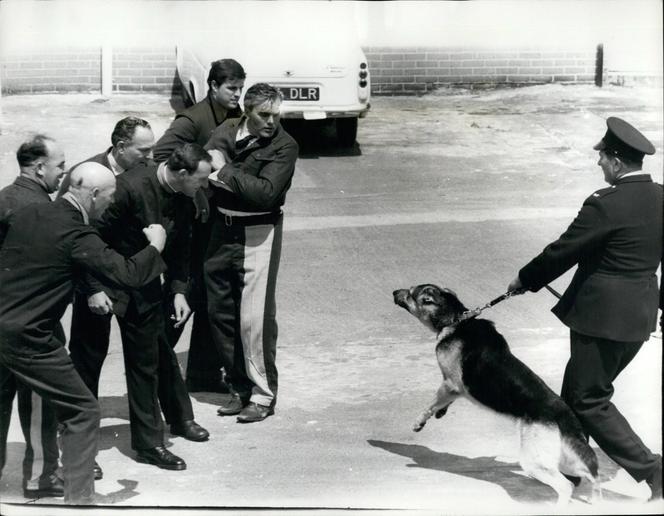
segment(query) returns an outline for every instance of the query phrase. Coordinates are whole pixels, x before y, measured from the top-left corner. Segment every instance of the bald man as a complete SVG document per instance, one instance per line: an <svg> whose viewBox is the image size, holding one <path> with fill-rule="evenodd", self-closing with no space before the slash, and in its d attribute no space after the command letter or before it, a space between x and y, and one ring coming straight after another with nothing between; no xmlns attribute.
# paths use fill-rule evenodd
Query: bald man
<svg viewBox="0 0 664 516"><path fill-rule="evenodd" d="M167 269L161 257L166 237L163 227L155 224L143 229L147 245L133 256L126 258L110 249L89 224L90 220L99 218L111 201L115 190L115 177L109 169L97 163L85 163L72 172L70 190L55 202L35 204L19 210L14 216L0 255L0 375L10 372L52 405L61 428L61 440L65 504L90 504L94 502L94 482L93 463L97 451L100 414L98 402L76 372L56 328L73 294L74 283L82 273L91 272L119 286L138 288L156 278Z"/></svg>
<svg viewBox="0 0 664 516"><path fill-rule="evenodd" d="M0 376L0 474L6 462L6 447L14 397L18 397L18 413L25 442L23 465L23 490L25 498L60 497L64 496L64 484L56 473L58 467L57 424L52 407L13 376L9 373ZM64 172L65 160L63 151L54 139L42 134L38 134L31 137L21 144L16 154L20 173L12 184L0 190L0 250L15 212L31 204L51 202L50 194L57 190L57 185ZM63 336L62 329L57 328Z"/></svg>

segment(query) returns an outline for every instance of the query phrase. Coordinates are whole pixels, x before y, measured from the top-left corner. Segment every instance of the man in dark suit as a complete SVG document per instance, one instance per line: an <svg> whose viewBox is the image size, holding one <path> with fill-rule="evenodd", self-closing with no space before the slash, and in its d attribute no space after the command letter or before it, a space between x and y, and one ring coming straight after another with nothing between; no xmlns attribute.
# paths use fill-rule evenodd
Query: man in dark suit
<svg viewBox="0 0 664 516"><path fill-rule="evenodd" d="M641 170L644 154L654 154L655 148L638 130L619 118L612 117L607 120L607 132L594 149L599 151L599 165L609 186L594 193L587 198L576 218L560 238L546 247L543 252L521 269L508 288L512 290L524 288L535 292L574 266L578 268L568 288L552 311L570 329L571 355L565 371L561 395L578 417L585 430L607 454L637 481L647 480L654 500L662 497L662 458L648 449L610 400L614 391L612 383L635 356L656 325L659 296L656 275L662 256L662 187L652 181L651 176Z"/></svg>
<svg viewBox="0 0 664 516"><path fill-rule="evenodd" d="M238 103L244 86L245 72L241 64L232 59L220 59L212 63L207 81L209 88L206 98L200 102L178 114L164 134L155 145L154 158L157 162L165 161L176 147L185 143L197 143L202 146L206 144L213 131L226 120L232 118L238 118L243 114ZM192 254L191 258L192 280L187 298L194 311L186 373L186 385L190 392L199 391L216 392L225 390L221 376L222 362L211 337L207 311L207 301L202 268L212 223L210 219L215 214L210 212L206 197L202 190L195 200L198 215L192 226ZM168 337L172 347L176 345L182 332L182 327L177 328L170 326L168 330Z"/></svg>
<svg viewBox="0 0 664 516"><path fill-rule="evenodd" d="M87 311L74 312L71 331L93 336L101 325L108 329L111 313L116 315L120 327L127 380L132 447L137 453L137 460L166 469L179 470L187 469L185 462L164 448L163 435L159 403L172 433L194 441L205 441L210 434L195 422L191 402L179 370L177 357L165 337L166 323L161 301L166 289L173 305L174 322L177 326L184 324L191 312L184 295L189 277L190 227L193 211L191 199L206 182L211 169L209 155L197 144L187 144L175 150L167 162L157 165L152 163L134 167L129 173L119 176L114 200L96 226L105 241L124 256L132 256L142 244L141 227L151 223L160 223L167 228L168 240L163 256L168 266L164 285L157 279L139 289L120 289L89 279L82 288L86 296L101 292L111 300L107 315L94 315ZM81 376L88 385L98 385L104 355L91 350L91 345L80 338L81 345L71 351L73 360Z"/></svg>
<svg viewBox="0 0 664 516"><path fill-rule="evenodd" d="M125 257L111 250L88 222L99 217L111 200L115 189L115 178L109 170L95 163L82 164L72 175L70 191L53 203L37 203L19 210L15 215L0 252L0 377L8 371L52 404L61 428L61 440L65 503L89 504L94 502L94 483L93 462L97 450L100 410L97 401L78 375L64 347L64 342L57 329L73 293L74 283L79 275L88 271L117 285L136 288L157 278L166 268L160 255L165 243L165 230L157 225L141 229L144 236L143 247L133 256Z"/></svg>
<svg viewBox="0 0 664 516"><path fill-rule="evenodd" d="M23 463L23 483L24 497L64 496L64 484L56 473L58 465L57 424L54 411L48 402L43 402L42 398L16 379L14 375L5 370L6 374L0 376L0 474L6 460L6 446L14 396L18 397L18 413L26 445ZM57 190L58 183L64 172L65 161L64 154L55 140L43 135L35 135L20 146L17 152L20 174L13 183L0 191L0 250L11 223L14 214L23 207L38 203L46 203L51 201L50 194ZM58 325L56 332L64 340L63 329Z"/></svg>

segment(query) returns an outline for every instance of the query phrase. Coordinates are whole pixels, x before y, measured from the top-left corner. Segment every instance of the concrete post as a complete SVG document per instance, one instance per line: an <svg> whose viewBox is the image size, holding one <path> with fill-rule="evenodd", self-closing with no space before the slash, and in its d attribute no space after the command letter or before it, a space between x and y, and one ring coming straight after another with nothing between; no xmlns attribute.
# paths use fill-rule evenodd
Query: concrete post
<svg viewBox="0 0 664 516"><path fill-rule="evenodd" d="M107 97L112 95L113 81L113 77L112 62L113 58L112 51L112 46L107 43L102 45L101 52L101 95Z"/></svg>
<svg viewBox="0 0 664 516"><path fill-rule="evenodd" d="M602 87L603 83L603 73L604 69L603 62L603 44L598 44L596 52L595 75L595 85L598 87Z"/></svg>

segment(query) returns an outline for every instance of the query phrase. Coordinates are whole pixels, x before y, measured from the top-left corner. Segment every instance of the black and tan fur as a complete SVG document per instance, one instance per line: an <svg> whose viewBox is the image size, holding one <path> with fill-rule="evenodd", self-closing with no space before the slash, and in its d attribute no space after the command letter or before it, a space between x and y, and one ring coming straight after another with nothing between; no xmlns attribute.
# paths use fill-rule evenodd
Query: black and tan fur
<svg viewBox="0 0 664 516"><path fill-rule="evenodd" d="M420 414L413 427L413 431L420 431L431 416L442 417L452 402L462 396L500 413L516 419L520 438L520 465L527 474L552 487L558 493L558 503L568 503L574 486L563 474L590 480L593 484L593 497L596 492L598 467L597 457L586 441L580 424L568 406L531 370L511 353L507 343L491 321L473 318L457 322L458 318L466 309L453 292L430 284L426 284L393 292L394 302L408 311L439 336L435 352L444 379L429 408Z"/></svg>

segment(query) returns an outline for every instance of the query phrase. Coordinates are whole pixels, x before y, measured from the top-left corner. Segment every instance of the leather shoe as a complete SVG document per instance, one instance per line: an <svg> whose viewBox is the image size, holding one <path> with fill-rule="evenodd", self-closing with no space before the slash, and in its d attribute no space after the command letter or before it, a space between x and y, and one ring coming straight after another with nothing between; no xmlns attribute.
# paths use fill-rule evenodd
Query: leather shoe
<svg viewBox="0 0 664 516"><path fill-rule="evenodd" d="M94 474L94 480L99 480L103 478L103 471L99 464L95 461L94 464L93 468Z"/></svg>
<svg viewBox="0 0 664 516"><path fill-rule="evenodd" d="M646 484L647 483L651 490L651 494L650 501L662 500L663 495L662 488L662 463L660 458L660 460L654 471L651 474L646 480Z"/></svg>
<svg viewBox="0 0 664 516"><path fill-rule="evenodd" d="M247 405L248 404L248 400L245 401L239 394L233 393L228 401L221 404L217 411L218 415L222 416L235 415L240 414Z"/></svg>
<svg viewBox="0 0 664 516"><path fill-rule="evenodd" d="M23 488L24 498L60 497L64 497L64 482L55 474L51 474L46 481L40 481L38 489L33 489Z"/></svg>
<svg viewBox="0 0 664 516"><path fill-rule="evenodd" d="M260 405L251 401L240 413L237 418L237 421L242 423L259 422L274 414L274 408L271 406Z"/></svg>
<svg viewBox="0 0 664 516"><path fill-rule="evenodd" d="M181 436L188 440L198 442L206 441L209 436L209 432L198 424L193 420L187 420L180 423L171 424L170 428L171 434Z"/></svg>
<svg viewBox="0 0 664 516"><path fill-rule="evenodd" d="M154 465L162 469L175 470L186 470L186 463L180 458L170 452L163 446L158 446L153 448L140 450L137 451L137 462Z"/></svg>

